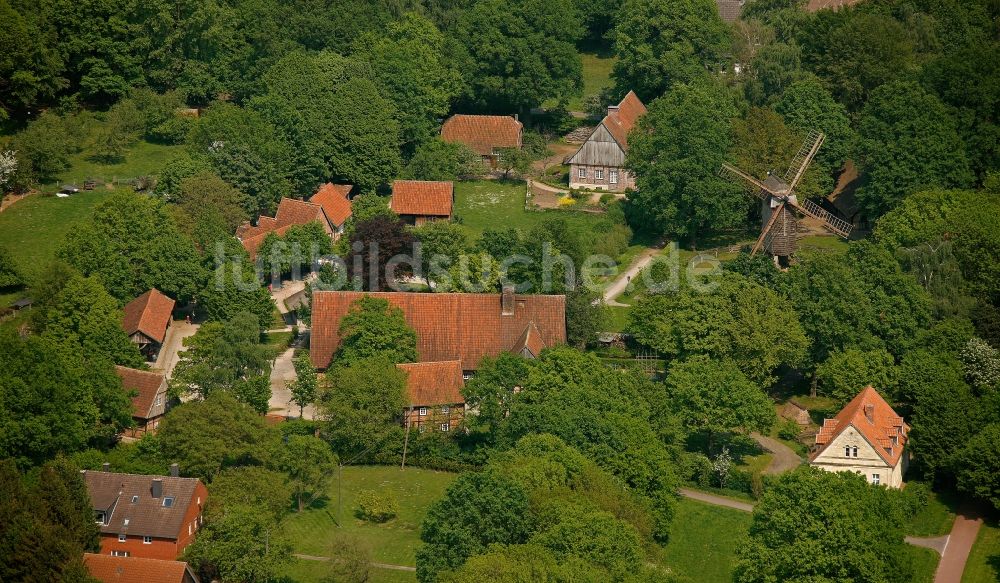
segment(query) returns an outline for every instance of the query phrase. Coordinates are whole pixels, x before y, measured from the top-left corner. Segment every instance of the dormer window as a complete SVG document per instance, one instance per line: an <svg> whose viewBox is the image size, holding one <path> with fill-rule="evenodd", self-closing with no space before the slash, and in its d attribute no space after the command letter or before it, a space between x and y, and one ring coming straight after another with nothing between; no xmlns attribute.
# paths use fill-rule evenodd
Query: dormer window
<svg viewBox="0 0 1000 583"><path fill-rule="evenodd" d="M133 495L131 499L131 503L134 504L138 503L139 499L139 496L137 495Z"/></svg>
<svg viewBox="0 0 1000 583"><path fill-rule="evenodd" d="M107 524L107 516L105 511L95 511L95 522L99 524Z"/></svg>
<svg viewBox="0 0 1000 583"><path fill-rule="evenodd" d="M172 497L164 497L162 504L163 507L167 507L168 508L172 507L174 502L174 498Z"/></svg>

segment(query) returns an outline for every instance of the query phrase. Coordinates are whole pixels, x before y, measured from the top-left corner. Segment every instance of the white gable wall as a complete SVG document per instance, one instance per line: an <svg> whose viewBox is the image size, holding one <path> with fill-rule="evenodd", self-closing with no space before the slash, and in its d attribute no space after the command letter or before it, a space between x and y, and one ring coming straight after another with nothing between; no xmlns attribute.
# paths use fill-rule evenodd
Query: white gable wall
<svg viewBox="0 0 1000 583"><path fill-rule="evenodd" d="M862 474L869 483L873 482L873 474L878 474L880 484L898 488L902 483L902 472L906 455L901 456L900 461L895 467L890 466L879 454L875 449L875 445L871 444L852 424L834 438L810 464L821 469L834 472L848 471ZM851 457L845 456L845 447L851 447ZM854 447L859 448L857 457L853 456Z"/></svg>

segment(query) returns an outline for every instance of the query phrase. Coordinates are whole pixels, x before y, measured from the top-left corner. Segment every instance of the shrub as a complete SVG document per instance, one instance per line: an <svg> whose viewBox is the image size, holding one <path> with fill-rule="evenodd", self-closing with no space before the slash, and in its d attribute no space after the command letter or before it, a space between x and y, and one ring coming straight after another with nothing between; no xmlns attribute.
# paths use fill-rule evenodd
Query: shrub
<svg viewBox="0 0 1000 583"><path fill-rule="evenodd" d="M800 427L794 420L786 419L779 425L778 436L782 439L792 441L796 440L800 432Z"/></svg>
<svg viewBox="0 0 1000 583"><path fill-rule="evenodd" d="M573 205L577 202L570 196L565 196L560 198L558 202L559 206L564 207Z"/></svg>
<svg viewBox="0 0 1000 583"><path fill-rule="evenodd" d="M609 205L617 199L613 194L609 193L601 194L599 201L600 205L605 206L605 207Z"/></svg>
<svg viewBox="0 0 1000 583"><path fill-rule="evenodd" d="M388 493L380 493L370 490L364 490L358 493L358 508L355 514L360 518L372 522L383 523L393 518L397 515L399 508L398 502L392 494Z"/></svg>

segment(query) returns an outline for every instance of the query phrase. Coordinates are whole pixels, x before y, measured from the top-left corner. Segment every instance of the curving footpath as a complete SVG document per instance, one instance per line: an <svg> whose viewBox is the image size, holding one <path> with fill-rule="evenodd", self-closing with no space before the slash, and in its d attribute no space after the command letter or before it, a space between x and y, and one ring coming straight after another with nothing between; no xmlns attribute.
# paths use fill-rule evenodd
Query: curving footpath
<svg viewBox="0 0 1000 583"><path fill-rule="evenodd" d="M981 517L971 508L961 508L957 515L937 569L935 577L935 583L960 583L966 563L983 521Z"/></svg>

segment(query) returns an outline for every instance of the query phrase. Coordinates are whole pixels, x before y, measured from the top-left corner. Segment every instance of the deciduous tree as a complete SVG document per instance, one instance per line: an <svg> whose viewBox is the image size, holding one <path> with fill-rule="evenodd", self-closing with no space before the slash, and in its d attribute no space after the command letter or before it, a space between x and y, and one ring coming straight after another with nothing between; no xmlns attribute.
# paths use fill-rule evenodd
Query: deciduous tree
<svg viewBox="0 0 1000 583"><path fill-rule="evenodd" d="M355 301L342 320L339 328L341 341L336 357L338 363L349 364L359 360L376 357L387 359L391 364L417 361L416 334L407 324L400 308L390 305L386 299L366 296Z"/></svg>

